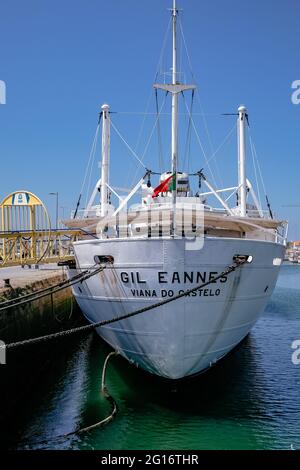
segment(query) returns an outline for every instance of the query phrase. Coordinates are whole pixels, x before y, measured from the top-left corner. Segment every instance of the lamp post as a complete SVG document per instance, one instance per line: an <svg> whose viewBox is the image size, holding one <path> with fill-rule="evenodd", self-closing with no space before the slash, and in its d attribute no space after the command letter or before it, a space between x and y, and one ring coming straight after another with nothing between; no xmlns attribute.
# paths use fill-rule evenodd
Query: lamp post
<svg viewBox="0 0 300 470"><path fill-rule="evenodd" d="M59 193L57 192L50 192L49 195L57 196L56 197L56 227L56 231L58 228L58 202L59 198L58 197Z"/></svg>

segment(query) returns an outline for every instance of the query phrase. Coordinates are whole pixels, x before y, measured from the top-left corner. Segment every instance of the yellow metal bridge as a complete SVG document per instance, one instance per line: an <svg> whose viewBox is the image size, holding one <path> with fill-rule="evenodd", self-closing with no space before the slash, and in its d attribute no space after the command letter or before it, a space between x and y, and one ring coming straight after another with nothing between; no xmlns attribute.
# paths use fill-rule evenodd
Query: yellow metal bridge
<svg viewBox="0 0 300 470"><path fill-rule="evenodd" d="M1 227L0 230L0 267L6 267L20 265L55 263L74 259L73 252L73 242L79 239L82 231L74 229L51 229L50 219L46 208L40 199L32 193L28 191L19 191L10 194L3 200L0 206Z"/></svg>

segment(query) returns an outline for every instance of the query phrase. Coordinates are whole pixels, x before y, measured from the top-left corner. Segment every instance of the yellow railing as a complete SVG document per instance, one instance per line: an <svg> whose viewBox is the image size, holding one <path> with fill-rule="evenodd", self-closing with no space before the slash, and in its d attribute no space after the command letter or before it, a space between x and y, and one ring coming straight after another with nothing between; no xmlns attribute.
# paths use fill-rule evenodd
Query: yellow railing
<svg viewBox="0 0 300 470"><path fill-rule="evenodd" d="M11 193L3 199L0 205L0 268L3 267L31 264L48 263L71 260L74 258L73 249L73 243L77 241L82 232L76 229L51 229L51 224L49 215L46 207L39 197L27 190L19 190Z"/></svg>
<svg viewBox="0 0 300 470"><path fill-rule="evenodd" d="M73 249L73 243L79 239L82 234L80 230L59 229L54 231L48 230L40 230L30 231L32 230L5 232L0 232L0 267L4 267L20 265L46 263L70 260L74 258Z"/></svg>

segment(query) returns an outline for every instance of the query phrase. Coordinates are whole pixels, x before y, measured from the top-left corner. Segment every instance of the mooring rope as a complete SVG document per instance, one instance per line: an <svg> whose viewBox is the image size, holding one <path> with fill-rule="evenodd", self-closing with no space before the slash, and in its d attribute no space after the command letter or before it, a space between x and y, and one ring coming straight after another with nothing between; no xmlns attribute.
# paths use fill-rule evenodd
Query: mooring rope
<svg viewBox="0 0 300 470"><path fill-rule="evenodd" d="M113 420L116 415L118 410L117 403L114 398L110 393L106 384L106 374L108 363L110 358L119 354L117 351L111 351L106 357L103 368L101 380L101 387L100 391L106 399L111 405L111 410L108 416L97 422L91 425L77 429L68 433L57 435L44 440L36 441L27 441L27 446L36 446L46 444L53 441L58 440L64 439L90 431L97 428L102 427L108 424Z"/></svg>
<svg viewBox="0 0 300 470"><path fill-rule="evenodd" d="M214 283L221 278L228 275L246 263L249 257L248 255L236 255L234 258L234 263L226 268L223 272L206 282L202 284L184 291L174 296L141 308L123 315L117 316L110 319L104 320L94 323L42 336L11 343L5 345L6 350L10 349L14 349L18 347L30 345L79 333L91 331L96 328L105 326L146 312L162 306L184 297L213 283ZM104 267L103 266L85 276L86 279L101 271Z"/></svg>
<svg viewBox="0 0 300 470"><path fill-rule="evenodd" d="M57 438L62 437L66 438L76 434L80 434L105 425L112 421L115 416L117 412L117 404L114 398L109 392L108 388L106 385L106 372L108 364L110 358L119 354L117 351L111 351L107 356L105 360L102 373L101 384L101 392L106 399L108 400L111 405L111 411L109 415L100 421L89 426L75 430L57 437Z"/></svg>
<svg viewBox="0 0 300 470"><path fill-rule="evenodd" d="M26 294L22 296L11 299L0 303L0 312L14 307L17 307L42 298L65 289L80 282L82 282L97 274L105 269L105 266L101 266L92 270L93 269L86 270L76 275L72 278L62 281L57 284L53 286L47 287L38 291Z"/></svg>

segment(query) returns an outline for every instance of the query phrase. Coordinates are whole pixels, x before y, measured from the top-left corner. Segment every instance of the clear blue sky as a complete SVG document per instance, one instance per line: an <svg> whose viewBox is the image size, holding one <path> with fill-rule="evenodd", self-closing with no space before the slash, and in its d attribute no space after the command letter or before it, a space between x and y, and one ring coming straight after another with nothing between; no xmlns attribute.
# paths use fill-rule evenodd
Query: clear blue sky
<svg viewBox="0 0 300 470"><path fill-rule="evenodd" d="M97 122L97 114L102 103L108 101L114 111L145 111L169 17L170 0L51 0L0 0L0 80L5 80L7 87L7 104L0 106L1 197L14 190L24 188L33 191L43 199L53 216L55 201L47 194L52 191L59 191L60 206L65 206L67 212L75 206ZM299 151L300 143L300 105L296 106L291 103L291 83L300 77L299 58L300 0L178 0L178 6L183 8L182 21L202 104L205 111L213 145L216 149L233 124L233 118L223 118L218 115L224 112L235 112L239 104L245 103L249 110L252 135L255 141L270 200L276 213L290 220L290 238L300 238L300 208L286 208L281 206L300 203ZM136 165L125 148L117 140L112 142L112 184L126 186L132 182ZM236 184L235 139L218 154L219 169L225 184ZM112 118L130 144L135 147L143 116L117 114ZM157 147L155 137L145 160L147 166L157 170ZM199 155L194 154L191 169L199 169L204 165ZM198 116L200 137L207 140L202 121ZM151 129L151 123L147 117L146 130ZM96 166L93 179L98 177ZM137 178L144 172L140 168ZM142 154L143 145L137 149Z"/></svg>

